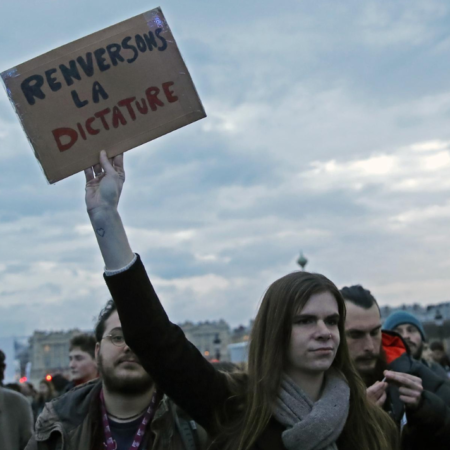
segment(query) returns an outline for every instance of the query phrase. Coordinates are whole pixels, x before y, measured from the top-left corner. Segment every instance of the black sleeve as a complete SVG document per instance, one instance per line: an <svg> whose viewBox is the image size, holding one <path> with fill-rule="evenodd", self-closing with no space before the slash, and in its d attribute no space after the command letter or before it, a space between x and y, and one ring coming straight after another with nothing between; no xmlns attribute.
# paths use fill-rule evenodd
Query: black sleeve
<svg viewBox="0 0 450 450"><path fill-rule="evenodd" d="M429 367L436 375L447 381L448 381L448 377L446 372L444 368L439 364L435 362L431 362Z"/></svg>
<svg viewBox="0 0 450 450"><path fill-rule="evenodd" d="M222 407L229 395L227 380L224 374L216 370L186 338L182 330L176 325L170 322L156 294L138 254L137 261L127 270L116 275L104 277L117 308L126 342L140 360L143 366L157 384L169 397L207 430L212 432L214 412Z"/></svg>
<svg viewBox="0 0 450 450"><path fill-rule="evenodd" d="M422 400L417 410L407 410L407 425L404 431L404 442L410 442L406 448L419 449L429 448L435 450L448 450L450 439L450 409L441 398L432 393L427 391L423 391Z"/></svg>
<svg viewBox="0 0 450 450"><path fill-rule="evenodd" d="M424 391L428 391L434 394L442 400L446 404L444 405L450 406L450 380L446 379L440 377L429 368L424 365L425 364L415 362L414 366L412 366L413 370L411 372L412 375L415 375L422 379L422 383Z"/></svg>

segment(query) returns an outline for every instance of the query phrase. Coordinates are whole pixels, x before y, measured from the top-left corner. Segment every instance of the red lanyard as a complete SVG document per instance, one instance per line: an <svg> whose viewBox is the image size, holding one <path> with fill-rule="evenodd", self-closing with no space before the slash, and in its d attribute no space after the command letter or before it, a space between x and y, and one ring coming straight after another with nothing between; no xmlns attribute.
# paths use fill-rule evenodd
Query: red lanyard
<svg viewBox="0 0 450 450"><path fill-rule="evenodd" d="M158 396L156 390L153 395L149 406L136 433L131 446L129 450L134 450L138 449L142 441L147 426L152 420L156 411L157 401ZM103 390L101 390L100 394L102 418L106 446L106 450L117 450L117 445L114 439L113 439L106 410L104 399Z"/></svg>

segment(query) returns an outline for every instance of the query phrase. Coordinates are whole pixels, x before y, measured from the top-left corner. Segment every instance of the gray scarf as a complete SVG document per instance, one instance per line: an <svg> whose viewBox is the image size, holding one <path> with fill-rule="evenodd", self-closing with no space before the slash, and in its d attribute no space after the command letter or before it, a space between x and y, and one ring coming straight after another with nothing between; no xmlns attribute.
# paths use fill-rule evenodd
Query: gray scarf
<svg viewBox="0 0 450 450"><path fill-rule="evenodd" d="M340 435L346 422L349 410L350 389L348 385L334 369L330 369L326 374L325 383L321 397L317 402L313 403L307 395L296 385L294 381L285 374L283 376L274 412L275 419L287 428L282 434L283 443L287 450L337 450L336 441Z"/></svg>

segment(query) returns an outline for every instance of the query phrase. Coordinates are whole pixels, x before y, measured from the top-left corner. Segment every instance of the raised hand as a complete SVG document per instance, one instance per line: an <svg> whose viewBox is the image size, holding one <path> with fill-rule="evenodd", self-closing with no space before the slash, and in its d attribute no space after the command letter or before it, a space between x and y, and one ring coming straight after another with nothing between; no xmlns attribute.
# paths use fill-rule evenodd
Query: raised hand
<svg viewBox="0 0 450 450"><path fill-rule="evenodd" d="M103 149L100 154L100 163L91 168L85 170L86 182L86 190L85 199L87 209L107 270L117 270L123 268L134 259L134 254L131 249L117 208L125 179L123 160L123 155L119 155L110 160Z"/></svg>
<svg viewBox="0 0 450 450"><path fill-rule="evenodd" d="M404 403L406 408L414 409L418 407L421 401L423 389L422 380L418 377L409 374L396 372L392 371L385 371L384 374L388 383L396 384L399 388L400 398Z"/></svg>
<svg viewBox="0 0 450 450"><path fill-rule="evenodd" d="M123 158L123 153L109 160L106 153L103 149L100 153L100 163L90 168L85 170L86 182L86 193L85 198L87 210L90 215L100 210L107 209L117 209L117 207L125 178Z"/></svg>

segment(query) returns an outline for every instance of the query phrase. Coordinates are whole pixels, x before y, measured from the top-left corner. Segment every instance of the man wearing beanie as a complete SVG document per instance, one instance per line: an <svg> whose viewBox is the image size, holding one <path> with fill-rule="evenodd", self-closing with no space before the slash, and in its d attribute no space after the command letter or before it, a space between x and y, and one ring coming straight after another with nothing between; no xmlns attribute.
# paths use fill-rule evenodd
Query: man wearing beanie
<svg viewBox="0 0 450 450"><path fill-rule="evenodd" d="M423 345L426 340L425 332L421 323L413 314L405 311L397 311L388 316L383 325L383 330L388 330L393 331L401 335L409 349L413 358L432 370L435 374L447 380L447 375L444 369L438 364L434 362L430 363L422 359Z"/></svg>

